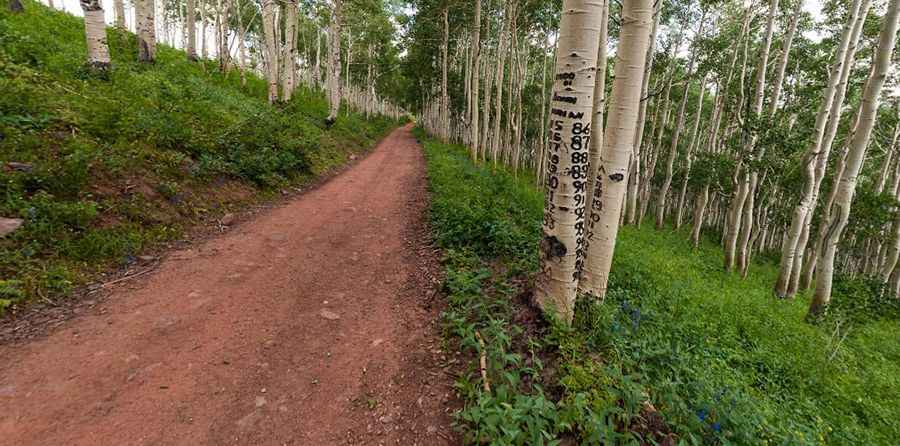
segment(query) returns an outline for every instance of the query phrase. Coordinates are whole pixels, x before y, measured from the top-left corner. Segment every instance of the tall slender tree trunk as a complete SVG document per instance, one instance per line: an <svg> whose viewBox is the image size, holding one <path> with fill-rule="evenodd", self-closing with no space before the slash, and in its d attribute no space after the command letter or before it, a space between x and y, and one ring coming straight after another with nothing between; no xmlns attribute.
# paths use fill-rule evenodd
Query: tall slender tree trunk
<svg viewBox="0 0 900 446"><path fill-rule="evenodd" d="M896 41L897 29L900 22L900 0L890 0L879 37L879 42L871 74L866 83L862 98L862 103L857 120L858 126L853 134L849 147L846 169L836 184L837 192L835 203L835 213L824 223L828 228L825 244L819 259L819 271L816 278L816 287L808 314L814 317L824 312L831 298L831 294L834 263L837 247L847 223L856 188L859 173L861 169L878 110L881 91L885 81Z"/></svg>
<svg viewBox="0 0 900 446"><path fill-rule="evenodd" d="M334 3L329 31L328 84L330 108L329 109L329 115L325 122L334 123L338 116L341 99L341 68L340 63L341 27L343 0L334 0Z"/></svg>
<svg viewBox="0 0 900 446"><path fill-rule="evenodd" d="M139 51L137 60L147 63L155 61L156 42L155 23L155 0L135 0L135 9L138 47Z"/></svg>
<svg viewBox="0 0 900 446"><path fill-rule="evenodd" d="M449 142L449 127L450 123L449 110L448 75L449 28L449 6L445 5L442 12L443 29L442 44L441 48L442 52L441 57L442 64L441 91L441 138L444 143Z"/></svg>
<svg viewBox="0 0 900 446"><path fill-rule="evenodd" d="M674 164L678 154L678 146L680 141L680 137L684 126L686 106L689 98L689 94L697 50L697 42L702 36L706 13L705 9L698 30L691 46L693 47L687 69L687 79L683 87L683 93L676 119L676 125L674 129L666 165L666 175L658 193L656 216L656 229L662 229L664 224L666 203L674 172Z"/></svg>
<svg viewBox="0 0 900 446"><path fill-rule="evenodd" d="M758 184L758 172L751 166L745 166L742 186L745 190L745 198L742 206L735 209L741 215L735 223L740 223L740 230L736 232L739 238L736 244L730 243L728 247L735 245L737 252L731 253L732 257L736 256L737 266L743 277L747 275L749 264L750 239L754 225L755 200ZM779 0L771 0L765 33L756 74L756 88L752 112L755 118L759 118L762 114L765 95L765 82L771 45L779 4ZM765 154L756 148L757 134L754 133L745 149L755 160L760 158ZM726 253L726 257L730 254Z"/></svg>
<svg viewBox="0 0 900 446"><path fill-rule="evenodd" d="M565 322L572 320L580 270L583 261L585 244L585 208L593 95L596 79L596 66L603 9L602 3L582 0L563 0L552 98L550 126L550 144L547 166L547 179L540 249L540 268L535 287L535 300L544 311L554 313ZM630 15L625 14L626 20L632 20ZM629 125L634 124L636 116Z"/></svg>
<svg viewBox="0 0 900 446"><path fill-rule="evenodd" d="M473 56L472 69L471 102L473 105L471 112L470 124L471 126L470 132L471 156L473 160L477 160L477 152L479 145L479 111L478 107L479 99L479 83L480 49L481 14L482 4L481 0L476 0L472 34L472 50Z"/></svg>
<svg viewBox="0 0 900 446"><path fill-rule="evenodd" d="M852 57L847 61L848 51L856 33L855 29L864 21L862 3L869 3L871 0L854 0L849 11L849 18L843 29L829 77L816 118L814 130L814 139L804 155L803 166L806 179L801 194L801 200L794 209L790 227L787 232L780 263L779 274L775 287L775 295L783 298L793 296L790 292L792 277L799 277L799 270L802 264L802 252L805 248L808 237L811 219L831 149L831 144L823 144L829 119L839 119L839 115L832 118L831 113L840 111L841 104L835 104L842 81L846 84L846 77L852 64ZM803 237L805 231L807 236ZM799 256L801 261L797 262Z"/></svg>
<svg viewBox="0 0 900 446"><path fill-rule="evenodd" d="M277 28L276 13L277 3L273 0L263 0L262 5L262 24L265 41L266 67L266 73L268 88L268 99L269 103L275 103L278 99L278 87L279 75L277 50L278 44L276 36L276 26Z"/></svg>
<svg viewBox="0 0 900 446"><path fill-rule="evenodd" d="M297 26L297 14L298 4L293 1L289 1L284 4L285 10L285 40L282 62L282 101L287 102L291 100L295 84L295 76L296 66L295 61Z"/></svg>
<svg viewBox="0 0 900 446"><path fill-rule="evenodd" d="M700 123L701 119L706 89L706 77L700 82L700 93L697 104L694 117L694 121L690 140L685 158L685 164L684 175L679 195L678 204L676 207L676 216L674 224L674 229L679 229L682 224L683 214L688 185L693 158L693 154L699 138Z"/></svg>
<svg viewBox="0 0 900 446"><path fill-rule="evenodd" d="M600 26L600 37L597 64L597 79L595 83L591 139L589 147L589 172L586 198L589 207L593 201L593 193L602 153L604 140L604 128L603 130L606 97L607 53L609 4L609 0L601 0L603 8L602 20ZM585 281L579 286L586 293L588 289L592 291L596 288ZM587 237L591 239L591 233L589 229ZM590 277L597 277L596 274Z"/></svg>
<svg viewBox="0 0 900 446"><path fill-rule="evenodd" d="M604 147L596 177L588 226L587 255L581 281L588 285L582 287L583 291L600 299L605 297L618 229L627 186L627 178L636 130L647 50L649 43L653 10L653 0L624 0L622 7L620 40L615 63L615 74L610 102L610 113L607 119Z"/></svg>
<svg viewBox="0 0 900 446"><path fill-rule="evenodd" d="M106 28L104 18L104 11L100 0L80 0L80 4L84 14L85 31L88 54L88 65L93 69L104 71L109 69L110 65L110 58L106 34Z"/></svg>
<svg viewBox="0 0 900 446"><path fill-rule="evenodd" d="M192 60L196 60L197 56L196 51L196 15L195 17L196 9L195 0L186 0L186 22L185 26L186 32L186 47L185 47L188 59ZM121 0L116 1L121 2Z"/></svg>
<svg viewBox="0 0 900 446"><path fill-rule="evenodd" d="M662 14L661 8L664 2L657 2L654 18L651 30L650 43L645 58L645 71L642 82L641 100L636 127L636 131L627 189L627 211L626 222L631 225L635 224L638 204L637 202L641 176L641 148L643 140L644 130L649 99L647 97L652 69L660 18Z"/></svg>
<svg viewBox="0 0 900 446"><path fill-rule="evenodd" d="M125 30L126 28L126 23L124 1L122 0L114 0L113 3L115 18L115 26L120 29ZM53 6L51 3L51 7Z"/></svg>

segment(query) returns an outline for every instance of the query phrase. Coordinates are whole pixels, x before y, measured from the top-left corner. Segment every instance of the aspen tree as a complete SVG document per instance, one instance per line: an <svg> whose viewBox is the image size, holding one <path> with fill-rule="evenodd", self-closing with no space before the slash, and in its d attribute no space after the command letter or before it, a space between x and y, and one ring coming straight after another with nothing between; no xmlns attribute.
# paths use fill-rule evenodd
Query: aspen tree
<svg viewBox="0 0 900 446"><path fill-rule="evenodd" d="M747 174L745 176L746 197L742 211L741 226L736 254L737 266L743 278L748 274L750 249L750 241L754 225L755 200L759 182L759 172L747 166ZM765 83L768 61L777 13L780 0L772 0L770 6L763 46L756 75L756 90L752 114L758 121L762 116L765 93ZM749 145L749 153L752 159L761 159L764 155L764 149L758 150L755 146L759 136L755 132L751 137Z"/></svg>
<svg viewBox="0 0 900 446"><path fill-rule="evenodd" d="M680 141L680 137L684 126L686 106L689 98L690 84L690 80L693 75L694 66L696 59L698 40L702 38L703 29L705 20L706 11L704 10L700 22L699 28L692 43L692 50L687 69L687 80L684 85L682 99L680 103L676 119L676 125L674 129L666 165L666 175L658 193L656 216L656 229L662 229L664 222L666 201L671 184L674 172L674 165L678 152L678 146Z"/></svg>
<svg viewBox="0 0 900 446"><path fill-rule="evenodd" d="M155 62L156 43L155 16L155 0L135 0L135 9L138 47L139 51L138 56L138 60L142 62Z"/></svg>
<svg viewBox="0 0 900 446"><path fill-rule="evenodd" d="M278 99L278 82L279 76L278 72L277 41L275 33L275 29L277 25L276 18L276 9L277 5L274 0L262 0L262 25L265 41L266 67L266 75L268 86L268 99L269 103L275 103Z"/></svg>
<svg viewBox="0 0 900 446"><path fill-rule="evenodd" d="M206 36L207 32L206 7L206 0L199 0L200 24L200 33L201 59L208 59L207 40ZM264 1L262 4L263 16L264 18L266 5ZM265 20L263 20L263 25L265 28Z"/></svg>
<svg viewBox="0 0 900 446"><path fill-rule="evenodd" d="M343 0L333 0L333 5L331 21L329 30L328 79L329 101L330 105L329 112L326 122L332 124L337 120L342 96L341 89L340 42Z"/></svg>
<svg viewBox="0 0 900 446"><path fill-rule="evenodd" d="M596 176L592 201L590 205L589 236L584 271L582 280L591 285L590 289L583 288L585 292L601 299L605 297L627 184L626 179L636 131L636 126L653 13L653 0L624 0L622 8L620 39L614 67L615 72L606 127L604 146Z"/></svg>
<svg viewBox="0 0 900 446"><path fill-rule="evenodd" d="M806 246L799 246L804 228L814 207L831 147L823 145L826 129L838 89L845 70L849 71L846 58L848 49L854 33L854 29L860 16L861 4L870 0L854 0L849 10L849 17L842 31L829 77L816 118L814 130L814 138L804 155L802 164L806 178L799 203L794 209L790 227L786 235L786 240L783 245L778 278L775 287L775 295L784 298L790 295L788 290L798 254ZM821 177L818 173L821 167Z"/></svg>
<svg viewBox="0 0 900 446"><path fill-rule="evenodd" d="M110 65L110 56L107 42L103 8L100 0L80 0L80 4L84 14L85 31L88 54L88 64L90 68L102 71L108 70Z"/></svg>
<svg viewBox="0 0 900 446"><path fill-rule="evenodd" d="M854 64L856 51L868 12L872 4L872 0L863 0L860 7L847 49L840 79L834 95L829 118L821 145L823 151L830 150L837 134L843 104L849 84L849 77ZM809 237L813 215L814 211L810 210L803 225L793 268L787 293L788 297L795 295L799 287L800 276L804 253ZM820 186L824 179L827 162L827 156L817 160L815 172L817 180ZM824 215L830 216L837 189L832 188ZM821 247L824 242L825 236L824 228L821 228L815 252L821 252ZM843 172L846 158L846 148L840 162L840 171ZM813 210L818 199L818 187L813 187L816 192L813 198ZM809 262L811 268L807 274L812 274L816 259ZM854 132L859 122L854 122L852 127ZM858 119L858 112L855 119ZM835 179L840 177L835 175Z"/></svg>
<svg viewBox="0 0 900 446"><path fill-rule="evenodd" d="M693 153L698 142L698 138L705 94L706 90L705 86L707 81L705 76L700 84L700 93L695 112L693 127L690 140L685 158L685 170L678 201L676 209L676 216L674 224L674 229L679 229L682 223L683 213L684 209L688 183L693 160Z"/></svg>
<svg viewBox="0 0 900 446"><path fill-rule="evenodd" d="M478 121L479 113L478 107L479 97L479 79L480 49L481 11L482 5L481 0L476 0L472 34L472 50L473 56L472 69L471 102L473 105L471 110L470 125L471 127L470 132L471 156L473 160L477 160L477 152L479 145L479 119Z"/></svg>
<svg viewBox="0 0 900 446"><path fill-rule="evenodd" d="M563 0L554 81L551 95L550 144L548 155L544 211L540 249L540 271L536 279L535 300L544 311L554 313L563 321L572 320L580 267L583 261L585 229L585 209L592 106L600 32L599 27L603 11L602 3L582 0ZM633 27L631 15L623 15L624 21Z"/></svg>
<svg viewBox="0 0 900 446"><path fill-rule="evenodd" d="M592 203L594 186L600 162L604 139L604 129L603 129L605 106L607 63L609 0L601 0L603 9L602 18L600 25L600 36L597 63L597 78L593 95L592 130L589 148L589 172L586 199L586 203ZM582 287L583 292L587 287ZM590 230L587 237L590 238ZM594 289L588 285L589 288Z"/></svg>
<svg viewBox="0 0 900 446"><path fill-rule="evenodd" d="M885 81L896 41L897 29L900 22L900 0L890 0L882 25L872 71L863 91L862 102L857 119L858 125L850 140L846 168L836 184L837 191L835 203L835 211L829 219L823 223L828 229L824 246L819 258L815 290L808 314L814 317L824 312L830 300L835 257L837 247L847 223L856 188L859 173L863 164L866 150L874 126L880 100L881 91Z"/></svg>
<svg viewBox="0 0 900 446"><path fill-rule="evenodd" d="M449 38L449 5L445 5L442 12L443 34L441 49L442 70L441 85L441 128L440 135L444 143L448 142L449 138L449 127L450 123L449 110L448 77L448 60Z"/></svg>
<svg viewBox="0 0 900 446"><path fill-rule="evenodd" d="M120 29L125 30L126 28L126 23L124 1L122 0L113 0L113 6L115 18L115 26ZM53 6L51 2L51 8Z"/></svg>
<svg viewBox="0 0 900 446"><path fill-rule="evenodd" d="M664 2L657 2L651 31L650 43L645 58L645 72L643 76L641 95L641 100L637 123L637 131L635 138L627 189L626 206L627 211L626 222L633 225L637 214L637 201L641 175L641 147L643 138L648 102L647 96L654 59L654 53L656 45L656 37L658 32L662 6Z"/></svg>
<svg viewBox="0 0 900 446"><path fill-rule="evenodd" d="M195 18L196 9L195 0L186 0L186 21L185 25L186 31L186 44L185 49L189 60L197 60L196 47L196 27Z"/></svg>
<svg viewBox="0 0 900 446"><path fill-rule="evenodd" d="M285 27L284 48L282 62L282 101L286 102L291 100L295 84L295 54L297 34L297 15L298 3L295 1L289 1L284 4L285 10Z"/></svg>

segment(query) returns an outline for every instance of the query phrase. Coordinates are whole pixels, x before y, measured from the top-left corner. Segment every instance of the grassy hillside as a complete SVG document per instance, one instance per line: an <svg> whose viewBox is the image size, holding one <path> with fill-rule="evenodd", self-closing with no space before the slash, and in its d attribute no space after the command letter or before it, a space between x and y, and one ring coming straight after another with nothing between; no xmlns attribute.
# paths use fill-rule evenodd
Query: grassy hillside
<svg viewBox="0 0 900 446"><path fill-rule="evenodd" d="M214 63L189 63L182 52L160 45L155 65L137 64L135 36L111 29L107 30L114 65L107 79L99 79L83 68L86 51L82 20L26 0L24 14L10 15L4 6L0 14L0 217L25 219L25 226L0 241L0 310L31 299L63 296L98 270L130 262L144 249L181 235L191 225L311 179L346 161L352 155L368 148L397 123L387 119L366 120L355 114L342 117L333 128L324 129L327 103L322 93L300 89L291 103L276 107L266 104L266 82L250 74L244 87L237 72L219 75Z"/></svg>
<svg viewBox="0 0 900 446"><path fill-rule="evenodd" d="M579 301L573 328L546 325L527 304L536 268L542 198L530 178L515 179L506 171L495 172L471 165L465 149L443 145L424 138L433 195L432 216L438 244L444 249L449 305L445 318L449 342L470 355L468 373L457 383L466 403L457 420L471 443L489 439L498 444L554 444L556 438L570 438L589 444L633 444L676 439L684 444L830 444L893 445L900 433L900 327L895 307L866 308L866 290L849 282L840 282L831 315L815 325L804 322L808 298L782 302L771 297L775 271L773 264L754 265L747 281L721 271L721 250L710 240L694 252L685 233L625 227L619 237L609 295L604 303ZM485 339L491 393L484 391L477 364L481 348L475 331Z"/></svg>

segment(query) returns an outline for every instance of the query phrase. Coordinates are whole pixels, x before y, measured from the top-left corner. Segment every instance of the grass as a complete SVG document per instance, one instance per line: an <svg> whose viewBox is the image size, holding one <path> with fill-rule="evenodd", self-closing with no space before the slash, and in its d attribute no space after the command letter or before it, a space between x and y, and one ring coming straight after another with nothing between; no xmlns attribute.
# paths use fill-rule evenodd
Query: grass
<svg viewBox="0 0 900 446"><path fill-rule="evenodd" d="M237 71L220 74L214 62L188 62L183 52L159 45L156 64L143 65L136 62L136 44L133 34L107 29L113 65L109 74L100 75L85 68L86 51L82 20L26 0L24 13L12 15L4 7L0 13L0 216L25 219L23 228L0 240L0 307L18 307L37 298L48 299L64 296L102 270L132 262L139 253L182 235L188 227L251 202L274 196L279 190L307 182L345 162L353 154L365 150L398 123L385 118L365 119L357 114L343 114L335 126L326 129L327 101L321 92L300 88L290 103L273 106L266 102L266 82L250 73L244 86ZM25 163L25 169L4 168L8 162Z"/></svg>
<svg viewBox="0 0 900 446"><path fill-rule="evenodd" d="M708 239L698 250L691 250L686 232L627 227L620 232L607 299L603 302L579 300L572 328L541 321L526 304L536 267L542 197L530 178L513 178L509 172L473 166L464 148L440 144L421 133L428 161L433 204L431 212L437 243L444 249L448 306L444 316L448 346L461 349L472 361L456 385L466 404L456 419L468 442L519 445L556 444L567 439L586 444L651 444L674 438L678 444L894 445L900 432L900 330L895 303L879 301L868 288L852 281L837 282L834 307L828 317L813 325L804 321L808 297L785 302L771 297L776 270L772 263L755 263L747 280L722 272L722 250ZM482 350L475 332L484 338L491 393L484 390L477 362Z"/></svg>

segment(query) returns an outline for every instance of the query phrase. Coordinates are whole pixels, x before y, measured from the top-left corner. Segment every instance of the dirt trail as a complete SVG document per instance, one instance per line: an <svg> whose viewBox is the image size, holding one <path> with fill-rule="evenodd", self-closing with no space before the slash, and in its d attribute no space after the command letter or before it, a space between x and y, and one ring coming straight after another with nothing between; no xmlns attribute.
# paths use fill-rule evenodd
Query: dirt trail
<svg viewBox="0 0 900 446"><path fill-rule="evenodd" d="M108 445L219 444L285 445L378 444L428 445L457 443L450 425L451 378L441 370L442 357L435 334L436 304L432 304L435 265L423 223L427 197L424 159L408 127L396 130L355 166L320 187L206 242L169 254L153 274L120 287L92 311L63 325L42 339L0 347L0 445Z"/></svg>

